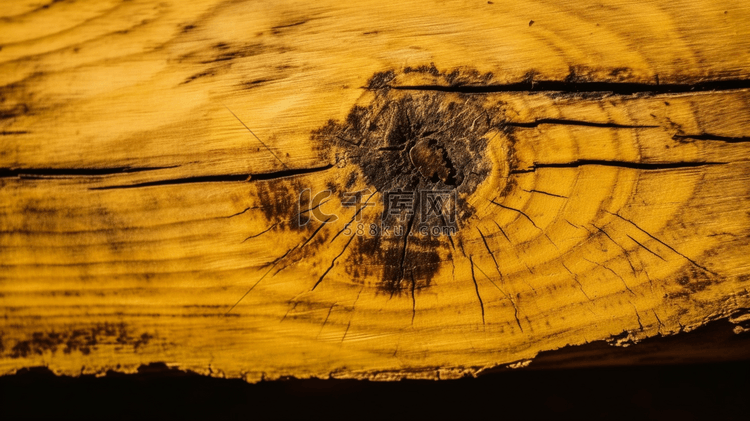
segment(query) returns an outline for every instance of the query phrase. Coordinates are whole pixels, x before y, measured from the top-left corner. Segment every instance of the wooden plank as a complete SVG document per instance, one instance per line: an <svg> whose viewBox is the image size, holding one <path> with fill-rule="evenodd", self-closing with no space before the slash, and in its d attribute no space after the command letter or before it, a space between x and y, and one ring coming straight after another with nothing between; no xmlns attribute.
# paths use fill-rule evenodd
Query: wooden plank
<svg viewBox="0 0 750 421"><path fill-rule="evenodd" d="M204 373L256 380L292 375L391 379L405 377L448 378L530 360L540 352L605 339L624 343L687 331L750 307L749 133L750 67L747 6L740 2L650 1L579 5L569 2L411 1L396 5L364 1L338 3L190 1L188 5L146 1L14 3L0 17L0 302L2 306L0 373L43 364L60 373L132 371L141 364L157 361ZM401 199L414 206L414 213L388 214ZM438 198L448 203L441 214L422 218Z"/></svg>

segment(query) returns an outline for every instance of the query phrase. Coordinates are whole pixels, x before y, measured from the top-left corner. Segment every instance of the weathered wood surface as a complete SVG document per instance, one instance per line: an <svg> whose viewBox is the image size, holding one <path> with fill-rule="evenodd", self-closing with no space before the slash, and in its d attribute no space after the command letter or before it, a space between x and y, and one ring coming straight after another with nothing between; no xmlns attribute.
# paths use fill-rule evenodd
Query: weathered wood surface
<svg viewBox="0 0 750 421"><path fill-rule="evenodd" d="M130 371L142 363L160 361L199 372L257 380L282 376L409 377L444 378L530 360L539 352L604 339L622 343L689 330L716 318L747 321L738 311L750 307L750 138L750 9L741 1L488 2L484 1L325 2L103 1L4 2L0 12L0 308L0 373L43 364L60 373ZM421 235L412 219L403 219L408 237L359 236L345 229L357 210L342 205L342 193L363 190L370 205L358 213L364 224L380 222L386 192L397 188L454 191L458 197L456 235ZM334 192L319 210L338 217L297 227L298 200L303 189Z"/></svg>

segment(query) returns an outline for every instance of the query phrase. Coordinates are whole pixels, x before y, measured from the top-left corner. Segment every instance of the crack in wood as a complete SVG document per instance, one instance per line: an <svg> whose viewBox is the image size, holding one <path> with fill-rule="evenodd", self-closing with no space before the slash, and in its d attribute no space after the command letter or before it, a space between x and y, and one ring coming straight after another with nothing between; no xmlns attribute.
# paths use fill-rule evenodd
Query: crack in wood
<svg viewBox="0 0 750 421"><path fill-rule="evenodd" d="M611 123L604 123L576 120L554 119L539 119L531 122L506 122L504 126L524 128L537 128L541 125L559 125L578 126L604 128L627 129L633 129L656 128L661 127L654 125L631 125Z"/></svg>
<svg viewBox="0 0 750 421"><path fill-rule="evenodd" d="M684 258L696 267L697 267L707 272L719 276L716 272L710 270L704 266L699 264L692 259L676 250L676 249L641 228L634 222L622 216L618 213L613 213L605 210L606 212L619 218L629 223L635 227L642 232L680 256Z"/></svg>
<svg viewBox="0 0 750 421"><path fill-rule="evenodd" d="M705 134L691 135L674 135L672 139L683 140L687 139L692 140L717 141L728 143L745 143L750 142L750 137L745 136L739 137L734 137L717 135L704 133Z"/></svg>
<svg viewBox="0 0 750 421"><path fill-rule="evenodd" d="M484 85L454 85L450 86L440 85L388 85L390 89L413 91L427 91L448 92L468 94L481 94L511 92L548 93L607 93L625 96L639 94L655 95L664 94L679 94L712 91L724 91L741 90L750 88L750 79L726 79L724 80L711 80L692 83L678 83L656 84L621 82L583 81L529 80L515 83Z"/></svg>
<svg viewBox="0 0 750 421"><path fill-rule="evenodd" d="M541 168L576 168L584 166L604 166L644 170L659 170L689 168L720 165L725 165L729 162L706 162L700 161L652 163L606 160L588 160L584 159L563 163L534 163L530 168L510 170L509 175L533 172Z"/></svg>
<svg viewBox="0 0 750 421"><path fill-rule="evenodd" d="M487 324L486 323L485 318L485 313L484 304L480 294L477 281L475 276L474 269L475 265L470 254L469 257L471 268L471 272L472 280L474 284L476 295L480 306L483 325Z"/></svg>
<svg viewBox="0 0 750 421"><path fill-rule="evenodd" d="M47 168L0 168L0 178L9 178L13 177L22 178L52 178L75 177L96 177L153 171L176 168L179 166L173 166L149 167L129 167L125 166L119 167L87 168L55 168L51 167Z"/></svg>
<svg viewBox="0 0 750 421"><path fill-rule="evenodd" d="M187 177L129 184L114 185L90 188L90 190L103 190L124 189L187 184L198 183L242 182L266 181L292 177L296 177L313 173L322 172L333 168L333 165L329 164L318 167L290 169L276 172L255 174L238 174L214 175Z"/></svg>

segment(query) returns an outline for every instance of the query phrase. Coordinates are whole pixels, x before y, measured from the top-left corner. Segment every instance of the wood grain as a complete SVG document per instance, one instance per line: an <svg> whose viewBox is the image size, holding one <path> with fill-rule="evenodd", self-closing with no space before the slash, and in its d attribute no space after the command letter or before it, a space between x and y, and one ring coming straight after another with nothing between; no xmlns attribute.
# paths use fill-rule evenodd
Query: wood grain
<svg viewBox="0 0 750 421"><path fill-rule="evenodd" d="M596 4L569 2L410 1L395 5L382 2L208 1L183 2L103 1L4 2L0 12L0 247L0 373L42 364L59 373L102 373L109 369L132 371L141 364L159 361L198 372L253 381L277 377L450 378L509 364L523 365L540 352L605 339L621 346L659 335L673 335L731 315L740 323L750 303L750 182L750 24L747 5L738 1L606 1ZM368 224L380 222L388 192L398 188L453 191L457 196L455 234L426 236L407 218L402 222L408 236L367 235ZM333 192L318 210L335 218L298 224L300 193ZM347 207L343 194L357 191L370 207Z"/></svg>

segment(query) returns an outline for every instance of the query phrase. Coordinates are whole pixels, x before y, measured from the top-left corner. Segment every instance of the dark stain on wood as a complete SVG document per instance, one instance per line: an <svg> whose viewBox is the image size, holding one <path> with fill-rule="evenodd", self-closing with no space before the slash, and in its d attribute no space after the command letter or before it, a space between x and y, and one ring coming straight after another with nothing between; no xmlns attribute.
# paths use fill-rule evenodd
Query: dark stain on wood
<svg viewBox="0 0 750 421"><path fill-rule="evenodd" d="M18 103L8 107L0 108L0 120L9 119L15 118L15 117L27 114L29 111L28 105L22 103ZM4 100L0 100L0 103L5 101Z"/></svg>
<svg viewBox="0 0 750 421"><path fill-rule="evenodd" d="M424 178L437 182L438 179L447 185L454 186L457 184L455 168L453 166L443 147L439 145L435 139L429 139L425 138L418 141L409 151L409 157L412 164Z"/></svg>
<svg viewBox="0 0 750 421"><path fill-rule="evenodd" d="M313 132L313 138L317 143L322 154L329 154L331 150L344 151L348 162L359 168L361 175L369 185L382 194L389 191L456 190L462 194L470 194L489 173L491 164L486 156L487 133L502 126L504 122L502 111L496 107L487 110L483 97L437 93L403 93L391 89L386 85L395 77L393 72L377 73L368 84L373 99L367 106L355 105L344 122L330 120L323 128Z"/></svg>
<svg viewBox="0 0 750 421"><path fill-rule="evenodd" d="M132 347L133 352L146 345L156 336L146 332L138 334L132 332L124 323L116 324L105 323L95 325L88 328L79 328L57 331L41 331L33 332L30 338L18 340L8 351L7 355L11 358L24 358L31 355L42 355L46 352L54 353L60 351L66 354L77 352L87 355L98 348L106 345L118 347Z"/></svg>
<svg viewBox="0 0 750 421"><path fill-rule="evenodd" d="M313 140L323 156L337 155L354 168L349 185L359 178L383 198L383 213L366 224L372 235L363 235L361 240L352 243L353 252L346 271L355 279L379 272L381 281L379 288L390 295L427 287L444 259L451 258L454 245L451 237L475 211L463 198L472 194L491 171L492 165L486 153L489 132L502 130L505 120L502 110L496 105L489 105L482 96L437 92L404 92L392 88L390 84L397 76L395 71L376 73L368 82L362 103L354 106L344 121L331 121L313 133ZM403 73L422 73L453 82L471 80L485 81L488 76L471 71L456 71L443 75L433 65L404 69ZM446 195L441 200L440 213L427 195L438 192ZM409 200L394 209L393 197L405 195Z"/></svg>

